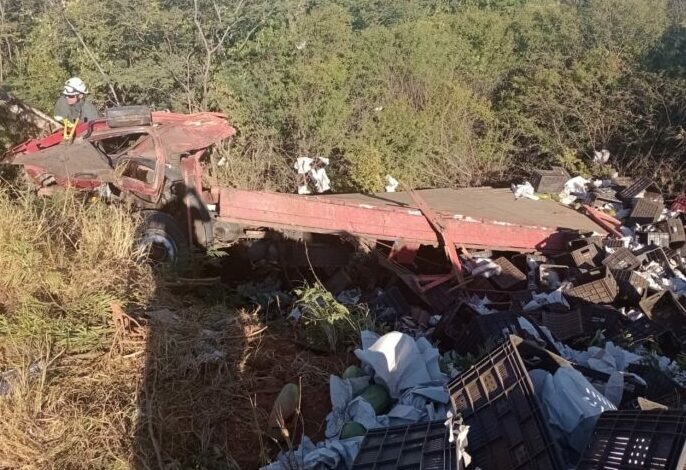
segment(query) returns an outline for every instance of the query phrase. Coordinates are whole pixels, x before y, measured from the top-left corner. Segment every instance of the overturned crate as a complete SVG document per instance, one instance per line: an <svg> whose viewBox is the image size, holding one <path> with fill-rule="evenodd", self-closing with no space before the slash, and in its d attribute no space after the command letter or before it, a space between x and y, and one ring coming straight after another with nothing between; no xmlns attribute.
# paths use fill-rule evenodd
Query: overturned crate
<svg viewBox="0 0 686 470"><path fill-rule="evenodd" d="M368 431L360 446L359 451L352 467L353 470L389 470L393 469L422 470L457 470L457 457L455 445L449 442L450 436L450 430L442 420L372 430Z"/></svg>
<svg viewBox="0 0 686 470"><path fill-rule="evenodd" d="M568 279L570 270L568 266L563 265L541 264L538 268L538 284L541 289L545 291L549 291L554 290L560 287L560 285Z"/></svg>
<svg viewBox="0 0 686 470"><path fill-rule="evenodd" d="M678 247L683 245L686 240L686 234L683 223L680 218L676 217L665 220L659 223L658 227L661 231L669 233L669 247Z"/></svg>
<svg viewBox="0 0 686 470"><path fill-rule="evenodd" d="M605 337L611 337L619 333L622 325L621 320L623 317L622 313L612 306L589 304L585 304L578 307L581 318L583 334L589 336L595 335L598 331L602 331Z"/></svg>
<svg viewBox="0 0 686 470"><path fill-rule="evenodd" d="M473 466L491 470L529 469L536 470L557 470L563 468L562 459L542 411L526 368L517 348L523 340L512 335L509 339L481 360L473 367L449 383L450 399L454 411L461 414L465 423L470 426L468 451L473 459Z"/></svg>
<svg viewBox="0 0 686 470"><path fill-rule="evenodd" d="M599 304L613 303L618 293L618 286L609 269L603 267L592 269L576 278L574 282L574 286L566 291L565 295L573 300Z"/></svg>
<svg viewBox="0 0 686 470"><path fill-rule="evenodd" d="M526 274L517 268L514 264L504 257L501 257L493 261L501 268L501 272L491 277L491 281L496 285L502 289L511 289L524 284L527 280Z"/></svg>
<svg viewBox="0 0 686 470"><path fill-rule="evenodd" d="M567 242L569 250L573 250L593 244L598 248L601 248L603 245L604 237L600 235L596 235L592 233L582 233L579 238L575 238Z"/></svg>
<svg viewBox="0 0 686 470"><path fill-rule="evenodd" d="M559 194L564 188L565 184L570 178L569 173L564 169L560 167L554 167L550 170L535 170L531 178L531 183L537 193L542 193Z"/></svg>
<svg viewBox="0 0 686 470"><path fill-rule="evenodd" d="M651 469L682 470L686 461L686 412L677 410L659 410L643 411L625 410L604 412L600 415L588 445L577 467L578 470L615 469Z"/></svg>
<svg viewBox="0 0 686 470"><path fill-rule="evenodd" d="M660 247L669 247L670 243L670 236L668 232L664 231L640 231L636 233L639 242L645 245L649 245Z"/></svg>
<svg viewBox="0 0 686 470"><path fill-rule="evenodd" d="M674 333L681 343L686 342L686 309L672 292L668 291L663 291L646 298L640 302L640 306L647 317L663 327L667 328Z"/></svg>
<svg viewBox="0 0 686 470"><path fill-rule="evenodd" d="M628 306L635 306L644 297L649 287L649 283L647 279L642 276L633 270L622 269L618 270L610 270L618 285L619 291L618 301Z"/></svg>
<svg viewBox="0 0 686 470"><path fill-rule="evenodd" d="M629 217L632 223L640 225L646 225L651 224L657 221L662 213L664 207L661 202L651 201L645 198L638 199L633 207Z"/></svg>
<svg viewBox="0 0 686 470"><path fill-rule="evenodd" d="M674 409L681 409L686 399L686 389L680 385L654 366L646 364L630 364L626 372L635 374L641 377L648 385L646 392L643 396L648 399Z"/></svg>
<svg viewBox="0 0 686 470"><path fill-rule="evenodd" d="M599 265L603 258L603 254L598 251L597 245L593 244L589 244L578 248L570 252L569 255L574 266L583 269L588 269L593 268Z"/></svg>
<svg viewBox="0 0 686 470"><path fill-rule="evenodd" d="M607 204L622 204L622 202L617 196L617 192L611 188L596 188L591 192L590 197L591 201L594 207L601 208Z"/></svg>
<svg viewBox="0 0 686 470"><path fill-rule="evenodd" d="M613 270L625 270L627 269L632 270L638 268L641 264L641 262L628 248L622 247L616 249L613 253L609 254L602 262L602 264Z"/></svg>
<svg viewBox="0 0 686 470"><path fill-rule="evenodd" d="M602 242L602 246L608 248L620 248L625 246L625 244L623 240L618 238L604 238Z"/></svg>
<svg viewBox="0 0 686 470"><path fill-rule="evenodd" d="M629 345L643 345L653 343L658 344L662 352L669 357L675 357L681 352L682 347L679 341L673 332L646 317L641 318L626 324L620 332L610 339L622 344L626 343Z"/></svg>
<svg viewBox="0 0 686 470"><path fill-rule="evenodd" d="M452 312L443 315L437 326L433 336L437 340L441 350L453 350L462 355L469 354L478 354L489 345L499 344L511 334L524 334L524 330L520 327L517 314L510 312L496 312L486 315L481 315L464 302Z"/></svg>
<svg viewBox="0 0 686 470"><path fill-rule="evenodd" d="M542 325L548 328L557 339L564 341L581 335L584 331L581 312L578 308L573 310L561 312L544 310L542 314Z"/></svg>
<svg viewBox="0 0 686 470"><path fill-rule="evenodd" d="M640 193L654 185L653 181L649 178L645 177L640 177L632 182L631 184L619 192L617 193L617 197L624 201L628 201L640 194Z"/></svg>

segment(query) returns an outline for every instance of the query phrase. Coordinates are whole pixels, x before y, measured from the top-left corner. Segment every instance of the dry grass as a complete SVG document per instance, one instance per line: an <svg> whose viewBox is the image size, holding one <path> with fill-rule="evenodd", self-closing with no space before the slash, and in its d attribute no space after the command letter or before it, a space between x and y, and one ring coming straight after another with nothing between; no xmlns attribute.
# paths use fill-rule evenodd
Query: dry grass
<svg viewBox="0 0 686 470"><path fill-rule="evenodd" d="M0 468L126 468L129 442L123 436L136 420L136 391L142 356L127 357L111 355L116 326L112 320L110 306L112 302L129 306L143 306L151 297L154 287L151 271L136 250L135 235L138 221L127 210L93 201L85 201L76 193L63 192L48 200L14 188L3 187L0 191L0 290L0 381L9 391L0 397ZM118 338L117 351L145 346L142 339L131 338L131 345Z"/></svg>
<svg viewBox="0 0 686 470"><path fill-rule="evenodd" d="M0 193L0 213L3 219L0 225L0 308L7 314L0 318L0 334L14 336L31 336L49 333L70 344L82 337L87 345L92 346L93 335L106 324L110 302L117 301L125 305L144 304L151 296L154 286L151 271L142 261L141 253L137 252L135 243L136 219L124 209L106 205L96 200L83 202L78 194L63 192L50 199L41 198L28 193L21 193L18 197L3 189Z"/></svg>
<svg viewBox="0 0 686 470"><path fill-rule="evenodd" d="M295 445L302 431L315 438L322 437L324 416L330 410L327 375L344 371L347 355L329 356L311 352L298 345L292 330L287 325L264 324L256 312L238 311L226 305L220 287L194 290L193 297L173 297L161 289L155 289L155 278L133 247L137 221L126 210L80 199L69 192L48 200L25 194L16 197L0 191L0 210L6 223L0 225L0 447L0 469L91 469L95 468L178 469L251 469L269 461L279 449ZM289 442L276 439L268 430L268 416L279 389L289 381L302 384L303 412Z"/></svg>

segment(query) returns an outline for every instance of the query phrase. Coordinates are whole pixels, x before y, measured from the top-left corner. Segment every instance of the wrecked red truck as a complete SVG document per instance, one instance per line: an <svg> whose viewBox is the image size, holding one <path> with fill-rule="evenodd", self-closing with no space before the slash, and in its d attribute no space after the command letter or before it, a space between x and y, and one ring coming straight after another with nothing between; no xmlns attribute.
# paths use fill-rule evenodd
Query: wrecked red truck
<svg viewBox="0 0 686 470"><path fill-rule="evenodd" d="M482 249L552 253L565 251L568 241L582 233L593 232L604 235L612 231L612 223L592 212L590 217L552 201L515 200L510 190L492 188L436 189L396 193L301 196L293 194L247 191L209 184L205 177L213 146L232 137L236 131L224 115L215 113L181 114L151 111L143 106L108 110L107 117L96 121L80 124L68 139L61 132L23 143L5 154L3 162L23 166L25 173L40 192L50 192L53 188L68 187L95 193L109 200L129 201L145 213L147 241L159 248L161 258L176 260L192 246L208 249L229 246L239 240L266 245L263 252L274 254L276 260L328 265L347 262L347 254L333 249L347 237L385 243L388 260L401 265L411 265L421 245L446 247L446 266L452 265L454 274L460 271L456 250ZM290 250L284 259L283 240L306 240L309 244L308 260ZM414 280L414 287L435 285L446 277Z"/></svg>

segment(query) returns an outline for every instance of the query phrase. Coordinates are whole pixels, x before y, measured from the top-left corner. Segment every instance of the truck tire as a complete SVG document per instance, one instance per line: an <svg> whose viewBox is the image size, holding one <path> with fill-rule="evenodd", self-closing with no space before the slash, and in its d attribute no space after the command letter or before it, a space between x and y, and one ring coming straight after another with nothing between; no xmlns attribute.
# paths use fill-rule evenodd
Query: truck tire
<svg viewBox="0 0 686 470"><path fill-rule="evenodd" d="M167 213L156 210L146 210L142 212L143 220L137 237L139 246L147 252L149 260L155 265L172 267L176 271L185 269L189 266L191 257L190 248L187 237L174 217Z"/></svg>

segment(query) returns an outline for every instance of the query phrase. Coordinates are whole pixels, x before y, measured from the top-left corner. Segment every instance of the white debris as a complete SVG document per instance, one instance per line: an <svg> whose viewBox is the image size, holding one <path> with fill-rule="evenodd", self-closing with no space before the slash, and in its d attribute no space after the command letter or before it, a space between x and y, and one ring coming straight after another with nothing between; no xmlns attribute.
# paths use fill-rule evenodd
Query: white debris
<svg viewBox="0 0 686 470"><path fill-rule="evenodd" d="M468 442L467 438L470 426L462 424L455 423L455 419L451 411L447 411L447 419L444 424L450 430L449 441L451 443L455 442L457 465L457 469L461 470L466 467L469 467L471 463L471 457L467 452L467 448Z"/></svg>
<svg viewBox="0 0 686 470"><path fill-rule="evenodd" d="M399 186L399 182L394 178L390 175L386 175L386 182L385 191L388 192L395 192L398 186Z"/></svg>
<svg viewBox="0 0 686 470"><path fill-rule="evenodd" d="M594 151L594 155L593 159L594 163L599 164L604 164L608 162L610 157L610 153L607 149L603 149L600 151Z"/></svg>
<svg viewBox="0 0 686 470"><path fill-rule="evenodd" d="M315 189L318 193L322 193L327 191L331 189L330 180L327 174L326 175L326 171L323 167L321 168L311 170L310 175L314 182Z"/></svg>
<svg viewBox="0 0 686 470"><path fill-rule="evenodd" d="M562 356L566 359L607 374L611 374L616 371L624 372L630 364L640 362L641 356L617 346L612 342L608 341L603 349L597 346L591 346L585 351L577 351L568 346L561 343L555 343Z"/></svg>
<svg viewBox="0 0 686 470"><path fill-rule="evenodd" d="M518 185L512 184L511 187L513 193L516 199L522 198L522 197L534 200L539 200L540 198L535 195L535 191L532 185L527 180L525 183Z"/></svg>
<svg viewBox="0 0 686 470"><path fill-rule="evenodd" d="M392 332L380 337L372 332L366 331L362 333L363 339L363 349L356 349L355 354L362 364L373 371L375 382L383 384L387 387L392 398L398 398L404 390L434 381L446 381L447 377L439 371L439 352L424 337L416 340L405 334L398 332Z"/></svg>
<svg viewBox="0 0 686 470"><path fill-rule="evenodd" d="M559 195L561 203L567 205L574 203L578 199L586 200L588 196L587 186L590 181L580 176L576 177L572 178L566 182L563 190Z"/></svg>
<svg viewBox="0 0 686 470"><path fill-rule="evenodd" d="M474 261L474 262L470 272L473 276L482 276L488 278L502 273L502 267L491 260L487 258L481 258Z"/></svg>
<svg viewBox="0 0 686 470"><path fill-rule="evenodd" d="M304 175L310 172L312 168L313 159L309 157L298 157L295 162L294 167L299 174Z"/></svg>
<svg viewBox="0 0 686 470"><path fill-rule="evenodd" d="M324 167L328 165L330 160L324 157L297 157L294 167L298 174L304 176L306 181L298 186L298 194L310 194L311 192L308 185L307 178L313 183L316 193L321 193L331 189L329 178Z"/></svg>

